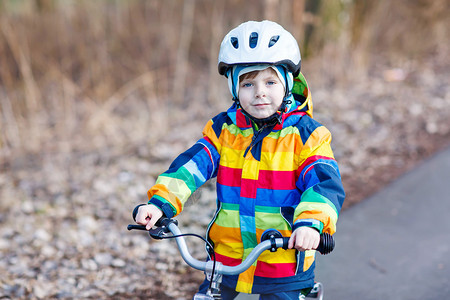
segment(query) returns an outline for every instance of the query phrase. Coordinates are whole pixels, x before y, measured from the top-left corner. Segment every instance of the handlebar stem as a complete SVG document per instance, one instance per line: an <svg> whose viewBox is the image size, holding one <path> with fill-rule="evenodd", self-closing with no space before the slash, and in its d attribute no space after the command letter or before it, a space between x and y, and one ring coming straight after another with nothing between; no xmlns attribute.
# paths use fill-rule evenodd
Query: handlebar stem
<svg viewBox="0 0 450 300"><path fill-rule="evenodd" d="M214 262L213 260L209 260L206 262L205 271L206 276L207 274L207 278L210 282L212 276L216 281L220 283L222 278L223 266L224 266L221 262L217 262L217 260L214 267ZM213 272L213 268L214 270L214 274L212 274Z"/></svg>

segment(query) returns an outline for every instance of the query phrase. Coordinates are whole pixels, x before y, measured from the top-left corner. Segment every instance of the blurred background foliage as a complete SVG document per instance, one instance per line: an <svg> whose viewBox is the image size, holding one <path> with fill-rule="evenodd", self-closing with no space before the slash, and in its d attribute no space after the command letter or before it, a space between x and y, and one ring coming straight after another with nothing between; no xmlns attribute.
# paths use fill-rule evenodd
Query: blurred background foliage
<svg viewBox="0 0 450 300"><path fill-rule="evenodd" d="M217 57L221 40L228 31L244 21L268 19L279 22L297 38L301 47L304 72L312 77L316 85L322 84L328 88L354 80L365 78L386 68L406 68L432 62L443 67L447 64L449 41L449 6L447 0L332 0L166 0L96 0L1 0L0 8L0 159L22 152L33 153L45 150L71 151L130 144L162 138L167 132L167 128L194 119L204 121L217 111L226 109L230 103L225 81L217 73Z"/></svg>
<svg viewBox="0 0 450 300"><path fill-rule="evenodd" d="M333 132L333 150L338 161L347 195L344 208L362 200L450 141L450 89L449 84L450 6L447 0L93 0L0 0L0 257L0 298L23 299L179 299L192 294L203 279L201 273L191 273L174 252L173 244L147 243L147 236L125 232L125 224L131 221L130 212L137 203L146 201L145 193L176 156L196 141L208 119L232 104L226 81L217 72L217 58L221 41L227 32L244 21L269 19L280 23L298 39L302 53L302 70L311 88L314 105L314 117ZM210 182L192 196L179 220L187 232L203 233L214 210L214 183ZM203 255L204 245L198 245L195 253Z"/></svg>

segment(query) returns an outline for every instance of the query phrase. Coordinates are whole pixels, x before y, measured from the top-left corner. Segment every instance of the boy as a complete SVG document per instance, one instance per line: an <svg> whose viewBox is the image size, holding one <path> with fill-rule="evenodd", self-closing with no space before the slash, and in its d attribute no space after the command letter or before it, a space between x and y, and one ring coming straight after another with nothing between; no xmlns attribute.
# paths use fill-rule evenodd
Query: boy
<svg viewBox="0 0 450 300"><path fill-rule="evenodd" d="M300 71L300 52L295 38L278 24L268 21L257 22L251 21L242 24L228 33L221 44L219 56L219 74L226 76L234 102L227 112L221 113L208 122L203 131L203 138L176 159L167 171L158 177L156 184L148 191L149 203L139 208L136 221L150 229L161 216L173 217L182 211L184 203L195 190L211 178L217 177L217 211L208 229L207 235L214 247L216 259L226 265L238 265L258 243L264 230L274 227L285 236L290 236L289 249L264 253L253 266L238 276L224 276L221 285L223 299L234 299L239 292L262 294L260 299L299 299L300 294L314 285L314 250L318 245L321 232L334 233L339 212L345 197L337 165L330 146L331 134L325 127L312 119L312 106L310 94L305 80ZM206 280L200 287L200 292L205 292L208 285Z"/></svg>

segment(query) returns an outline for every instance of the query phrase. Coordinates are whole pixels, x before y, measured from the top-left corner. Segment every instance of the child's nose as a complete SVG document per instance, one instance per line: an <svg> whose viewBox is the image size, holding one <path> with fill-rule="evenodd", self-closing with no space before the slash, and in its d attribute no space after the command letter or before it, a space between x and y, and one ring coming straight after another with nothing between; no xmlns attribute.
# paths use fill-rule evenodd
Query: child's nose
<svg viewBox="0 0 450 300"><path fill-rule="evenodd" d="M255 96L258 98L265 97L266 95L266 90L264 85L257 85L256 87L256 91Z"/></svg>

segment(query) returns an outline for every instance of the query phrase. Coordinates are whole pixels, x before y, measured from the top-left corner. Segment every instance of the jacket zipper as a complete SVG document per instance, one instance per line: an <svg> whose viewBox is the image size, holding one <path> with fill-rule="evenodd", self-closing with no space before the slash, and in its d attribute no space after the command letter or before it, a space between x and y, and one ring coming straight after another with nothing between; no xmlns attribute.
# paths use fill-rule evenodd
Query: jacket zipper
<svg viewBox="0 0 450 300"><path fill-rule="evenodd" d="M248 152L255 144L257 138L266 127L269 127L265 124L259 130L255 131L257 132L253 135L251 143L247 148L244 153L244 157L246 157L248 153Z"/></svg>
<svg viewBox="0 0 450 300"><path fill-rule="evenodd" d="M206 238L211 244L214 249L214 246L212 241L209 237L209 233L212 226L217 218L222 206L222 202L218 202L220 201L217 199L218 205L217 209L212 219L208 225L206 232ZM206 244L205 246L209 259L211 259L211 252L215 250L213 249L209 249L209 246Z"/></svg>

